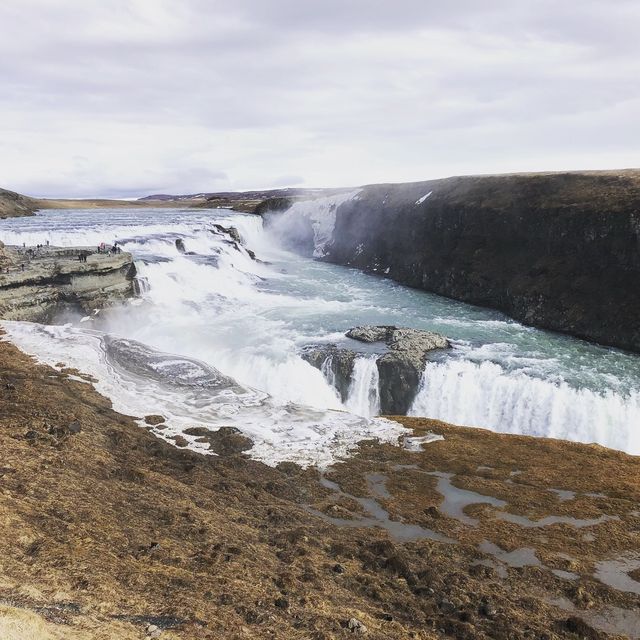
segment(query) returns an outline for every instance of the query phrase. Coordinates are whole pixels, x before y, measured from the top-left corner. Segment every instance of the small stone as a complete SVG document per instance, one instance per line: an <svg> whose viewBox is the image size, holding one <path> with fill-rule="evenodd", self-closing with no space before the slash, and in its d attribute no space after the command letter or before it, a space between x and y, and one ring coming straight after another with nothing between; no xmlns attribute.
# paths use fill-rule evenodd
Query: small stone
<svg viewBox="0 0 640 640"><path fill-rule="evenodd" d="M488 618L493 618L497 615L497 611L495 607L490 602L486 601L487 602L482 602L479 608L479 613L484 616Z"/></svg>
<svg viewBox="0 0 640 640"><path fill-rule="evenodd" d="M180 435L173 436L173 438L176 445L177 446L182 448L187 447L189 443L187 439Z"/></svg>
<svg viewBox="0 0 640 640"><path fill-rule="evenodd" d="M146 631L147 637L152 638L158 638L160 637L162 633L161 629L156 626L157 625L150 624L146 627Z"/></svg>
<svg viewBox="0 0 640 640"><path fill-rule="evenodd" d="M285 610L289 608L289 602L286 598L280 597L276 599L274 603L276 607L280 608Z"/></svg>
<svg viewBox="0 0 640 640"><path fill-rule="evenodd" d="M81 432L82 428L80 423L77 419L68 425L68 431L73 434L77 434Z"/></svg>
<svg viewBox="0 0 640 640"><path fill-rule="evenodd" d="M144 419L146 424L153 426L166 422L164 417L160 415L153 414L151 415L147 415Z"/></svg>
<svg viewBox="0 0 640 640"><path fill-rule="evenodd" d="M449 614L455 612L456 608L454 604L450 601L446 599L444 599L440 601L438 605L441 611L446 614L447 613Z"/></svg>
<svg viewBox="0 0 640 640"><path fill-rule="evenodd" d="M345 572L345 568L340 564L335 564L332 569L334 573L336 573L341 574Z"/></svg>
<svg viewBox="0 0 640 640"><path fill-rule="evenodd" d="M350 618L347 623L347 628L353 633L358 633L363 634L367 633L367 628L362 622L355 618Z"/></svg>

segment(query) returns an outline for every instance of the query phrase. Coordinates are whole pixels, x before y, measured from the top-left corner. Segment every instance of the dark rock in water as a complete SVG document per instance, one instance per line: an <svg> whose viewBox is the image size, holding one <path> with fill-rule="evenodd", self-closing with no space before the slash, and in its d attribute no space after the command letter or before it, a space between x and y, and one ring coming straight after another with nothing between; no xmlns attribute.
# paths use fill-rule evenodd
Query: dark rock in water
<svg viewBox="0 0 640 640"><path fill-rule="evenodd" d="M165 418L160 415L155 414L151 415L147 415L144 419L146 424L154 426L165 422Z"/></svg>
<svg viewBox="0 0 640 640"><path fill-rule="evenodd" d="M377 360L380 382L380 405L382 414L403 415L407 413L419 387L429 353L434 350L447 348L451 346L445 336L432 332L392 327L361 327L348 332L348 336L358 340L357 335L380 336L377 341L383 341L390 350ZM381 334L384 329L384 338Z"/></svg>
<svg viewBox="0 0 640 640"><path fill-rule="evenodd" d="M180 253L185 254L186 252L186 248L184 243L184 239L179 238L175 240L175 244L176 248Z"/></svg>
<svg viewBox="0 0 640 640"><path fill-rule="evenodd" d="M229 236L230 240L225 241L232 245L237 251L241 251L244 249L252 260L257 260L255 252L249 249L244 246L244 241L236 227L231 226L225 227L219 224L214 224L213 226L212 233L219 234L223 234Z"/></svg>
<svg viewBox="0 0 640 640"><path fill-rule="evenodd" d="M364 326L351 329L346 333L347 337L365 343L383 343L387 349L376 361L379 374L380 400L380 410L382 414L393 415L402 415L406 414L418 390L429 353L438 349L444 349L450 346L446 337L434 332L391 326ZM306 361L321 370L339 392L343 402L347 401L355 361L359 354L355 350L338 347L334 344L308 347L300 354Z"/></svg>
<svg viewBox="0 0 640 640"><path fill-rule="evenodd" d="M333 382L334 386L338 392L343 403L347 401L355 360L358 355L355 351L338 347L334 344L307 347L301 352L301 357L316 368L321 370L325 375L329 379Z"/></svg>
<svg viewBox="0 0 640 640"><path fill-rule="evenodd" d="M242 238L237 228L233 226L225 227L223 225L215 224L213 226L216 232L224 234L230 236L233 241L239 244L243 244Z"/></svg>

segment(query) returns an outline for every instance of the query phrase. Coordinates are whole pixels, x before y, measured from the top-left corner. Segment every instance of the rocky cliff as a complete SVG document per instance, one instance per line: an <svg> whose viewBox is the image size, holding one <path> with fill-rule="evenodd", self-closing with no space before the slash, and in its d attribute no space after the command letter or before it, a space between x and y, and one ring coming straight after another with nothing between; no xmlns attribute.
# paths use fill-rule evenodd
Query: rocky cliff
<svg viewBox="0 0 640 640"><path fill-rule="evenodd" d="M296 239L311 242L322 224L332 226L331 238L315 254L322 259L383 275L401 283L463 301L500 310L521 322L640 352L640 170L612 172L556 173L463 177L415 183L373 185L362 188L357 195L337 205L325 215L335 220L300 220L314 203L295 204L284 214L267 213L267 220L279 219L280 230L289 225Z"/></svg>
<svg viewBox="0 0 640 640"><path fill-rule="evenodd" d="M126 253L110 255L100 254L88 255L85 262L78 259L78 254L91 252L80 248L62 249L20 250L16 248L2 248L0 282L0 318L7 320L22 320L40 322L50 322L56 315L65 310L77 310L87 313L132 296L134 292L135 267L130 254Z"/></svg>
<svg viewBox="0 0 640 640"><path fill-rule="evenodd" d="M39 208L37 201L33 199L5 189L0 189L0 218L13 217L31 215Z"/></svg>

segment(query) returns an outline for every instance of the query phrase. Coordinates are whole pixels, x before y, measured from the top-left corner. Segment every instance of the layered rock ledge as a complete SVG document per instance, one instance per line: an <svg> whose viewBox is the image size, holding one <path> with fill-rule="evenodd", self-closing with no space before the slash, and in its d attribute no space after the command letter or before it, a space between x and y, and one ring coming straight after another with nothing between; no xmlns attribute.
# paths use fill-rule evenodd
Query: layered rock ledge
<svg viewBox="0 0 640 640"><path fill-rule="evenodd" d="M60 248L56 247L29 248L5 247L0 249L0 318L7 320L16 320L40 322L50 322L58 314L66 310L75 310L87 313L122 301L134 295L134 280L136 272L132 257L130 253L99 254L87 247Z"/></svg>

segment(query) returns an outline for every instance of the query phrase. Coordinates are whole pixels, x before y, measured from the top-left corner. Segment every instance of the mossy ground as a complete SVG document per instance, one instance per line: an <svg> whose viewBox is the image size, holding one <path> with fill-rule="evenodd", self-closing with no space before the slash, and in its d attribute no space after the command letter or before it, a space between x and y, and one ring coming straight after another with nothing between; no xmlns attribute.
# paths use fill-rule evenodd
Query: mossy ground
<svg viewBox="0 0 640 640"><path fill-rule="evenodd" d="M640 548L640 459L599 447L497 434L419 419L399 419L419 434L431 430L445 436L416 453L392 446L364 442L355 456L326 472L348 495L371 497L365 479L372 471L387 475L388 498L378 500L392 517L433 529L459 541L452 545L425 539L398 544L382 528L337 527L309 513L309 507L345 518L356 517L361 505L320 485L318 471L284 463L274 470L241 454L206 457L170 446L113 409L91 386L35 363L8 343L0 343L0 630L13 630L20 622L23 635L5 637L49 639L144 638L147 623L163 628L163 638L245 638L322 639L350 637L347 620L358 618L371 638L551 638L604 637L592 617L614 606L632 612L640 607L640 597L607 587L593 577L596 562ZM464 512L480 521L473 528L443 514L435 479L423 471L452 472L452 484L506 500L506 511L536 519L550 514L592 519L604 513L620 518L581 530L565 524L529 529L499 519L496 507L475 504ZM506 567L506 578L493 567L475 564L477 560L495 561L477 548L484 539L507 551L531 546L546 567ZM577 491L575 500L560 501L553 488ZM575 571L579 580L560 579L550 569ZM551 603L569 601L577 610L571 613ZM81 432L71 433L67 426L78 421ZM417 465L414 469L396 470L397 465Z"/></svg>

